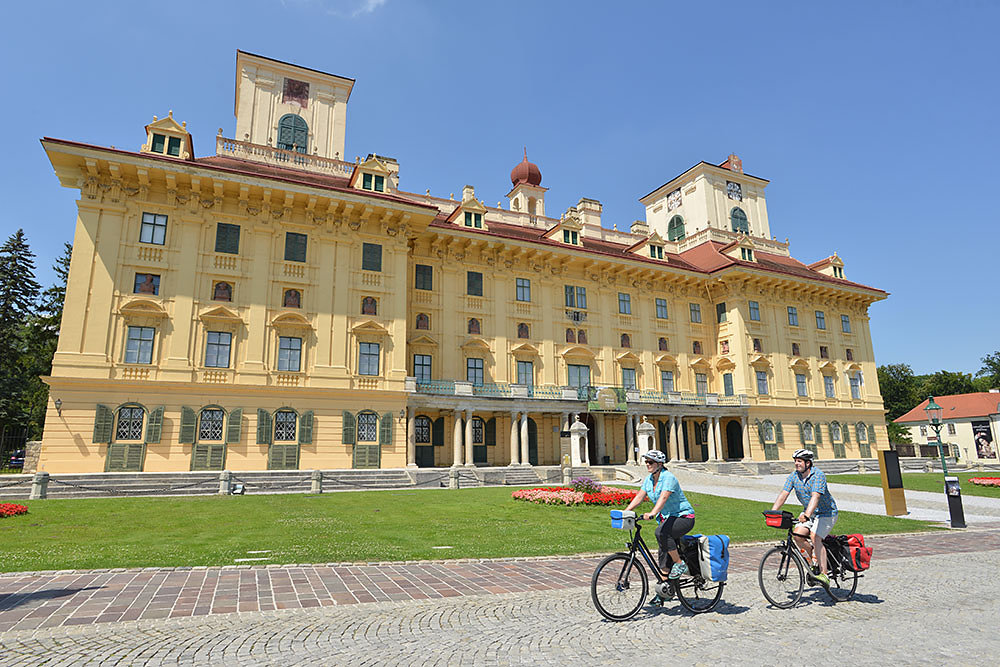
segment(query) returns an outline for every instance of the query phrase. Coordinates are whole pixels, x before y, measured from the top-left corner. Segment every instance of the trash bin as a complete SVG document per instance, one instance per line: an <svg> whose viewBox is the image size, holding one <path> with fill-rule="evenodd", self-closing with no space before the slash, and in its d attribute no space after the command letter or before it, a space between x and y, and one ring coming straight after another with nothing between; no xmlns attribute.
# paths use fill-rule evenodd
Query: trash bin
<svg viewBox="0 0 1000 667"><path fill-rule="evenodd" d="M609 465L610 463L610 456L606 455L602 457L602 465Z"/></svg>
<svg viewBox="0 0 1000 667"><path fill-rule="evenodd" d="M948 501L951 524L952 528L965 528L964 512L961 497L960 483L958 477L945 476L945 491Z"/></svg>

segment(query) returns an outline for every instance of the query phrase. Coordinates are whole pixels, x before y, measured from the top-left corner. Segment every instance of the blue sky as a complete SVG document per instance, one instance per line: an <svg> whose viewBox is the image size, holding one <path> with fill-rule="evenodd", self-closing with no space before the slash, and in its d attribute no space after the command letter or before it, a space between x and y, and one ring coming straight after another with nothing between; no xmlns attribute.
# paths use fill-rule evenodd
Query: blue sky
<svg viewBox="0 0 1000 667"><path fill-rule="evenodd" d="M347 156L381 153L399 159L403 189L446 196L469 183L490 206L503 198L524 145L543 173L547 213L557 216L584 195L603 202L605 224L624 228L644 213L637 199L701 160L719 162L735 151L749 173L771 180L767 193L772 235L790 238L792 255L808 263L838 251L848 278L892 292L870 310L877 364L908 362L918 372L979 370L981 357L1000 348L997 278L998 219L996 161L1000 154L998 57L994 47L1000 4L984 2L749 3L745 2L444 2L392 0L281 0L137 2L38 2L6 6L0 53L4 59L2 125L14 128L0 139L1 236L24 226L46 284L53 279L49 266L73 233L76 192L60 188L37 139L48 136L136 150L144 140L143 125L170 110L191 129L199 157L213 150L218 127L232 137L235 51L241 49L357 79L348 112Z"/></svg>

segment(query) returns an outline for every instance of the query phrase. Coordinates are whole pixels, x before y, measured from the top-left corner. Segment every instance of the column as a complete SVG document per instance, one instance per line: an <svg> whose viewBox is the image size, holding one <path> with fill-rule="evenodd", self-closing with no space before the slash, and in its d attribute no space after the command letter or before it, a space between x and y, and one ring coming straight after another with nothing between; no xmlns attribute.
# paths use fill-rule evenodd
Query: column
<svg viewBox="0 0 1000 667"><path fill-rule="evenodd" d="M473 412L470 408L465 411L465 466L474 466L473 443L473 423L472 425Z"/></svg>
<svg viewBox="0 0 1000 667"><path fill-rule="evenodd" d="M563 456L568 453L572 455L573 444L572 437L570 440L570 445L569 452L563 449L561 432L569 432L574 422L571 413L563 412L560 417L559 428L560 431L558 441L558 462L561 467L562 464Z"/></svg>
<svg viewBox="0 0 1000 667"><path fill-rule="evenodd" d="M528 412L521 412L520 433L521 457L521 465L530 465L528 427Z"/></svg>
<svg viewBox="0 0 1000 667"><path fill-rule="evenodd" d="M683 420L683 416L677 416L675 419L675 429L677 453L677 460L681 462L686 462L684 446L684 430L685 426Z"/></svg>
<svg viewBox="0 0 1000 667"><path fill-rule="evenodd" d="M510 447L510 465L515 466L520 464L520 455L518 414L515 410L510 413L511 420L509 445Z"/></svg>
<svg viewBox="0 0 1000 667"><path fill-rule="evenodd" d="M741 415L740 419L742 428L742 440L744 452L743 460L753 460L750 447L749 430L749 422L747 417Z"/></svg>
<svg viewBox="0 0 1000 667"><path fill-rule="evenodd" d="M603 464L603 457L607 455L604 429L605 429L604 415L600 413L595 415L595 429L596 445L598 464Z"/></svg>
<svg viewBox="0 0 1000 667"><path fill-rule="evenodd" d="M714 417L710 416L706 418L708 443L708 457L710 461L717 461L716 442L714 424Z"/></svg>
<svg viewBox="0 0 1000 667"><path fill-rule="evenodd" d="M455 409L454 414L453 448L454 452L453 467L461 466L463 453L463 435L461 411Z"/></svg>
<svg viewBox="0 0 1000 667"><path fill-rule="evenodd" d="M721 417L716 416L715 419L715 437L719 452L719 458L725 461L727 452L721 434Z"/></svg>
<svg viewBox="0 0 1000 667"><path fill-rule="evenodd" d="M635 452L634 427L634 416L630 414L626 414L626 463L632 463L637 464Z"/></svg>
<svg viewBox="0 0 1000 667"><path fill-rule="evenodd" d="M414 408L407 406L407 468L416 468L415 455L415 421L416 417Z"/></svg>

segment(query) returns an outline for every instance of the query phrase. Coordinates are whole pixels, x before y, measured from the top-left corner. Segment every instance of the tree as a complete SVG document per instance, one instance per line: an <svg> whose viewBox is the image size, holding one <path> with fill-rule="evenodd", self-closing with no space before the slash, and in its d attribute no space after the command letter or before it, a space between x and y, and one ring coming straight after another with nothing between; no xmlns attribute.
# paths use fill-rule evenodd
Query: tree
<svg viewBox="0 0 1000 667"><path fill-rule="evenodd" d="M923 399L919 395L920 384L911 367L906 364L891 364L877 367L878 379L888 420L893 420L906 413Z"/></svg>
<svg viewBox="0 0 1000 667"><path fill-rule="evenodd" d="M920 400L929 396L945 396L975 392L976 388L973 382L971 374L941 370L924 378L920 385Z"/></svg>
<svg viewBox="0 0 1000 667"><path fill-rule="evenodd" d="M18 229L0 249L0 423L24 424L27 420L28 406L25 402L25 391L31 371L26 365L25 326L34 313L40 288L35 278L34 254L29 249L23 229Z"/></svg>
<svg viewBox="0 0 1000 667"><path fill-rule="evenodd" d="M984 392L990 388L1000 388L1000 351L997 351L992 354L986 356L981 359L982 366L976 374L976 378L985 381L985 387L980 387Z"/></svg>

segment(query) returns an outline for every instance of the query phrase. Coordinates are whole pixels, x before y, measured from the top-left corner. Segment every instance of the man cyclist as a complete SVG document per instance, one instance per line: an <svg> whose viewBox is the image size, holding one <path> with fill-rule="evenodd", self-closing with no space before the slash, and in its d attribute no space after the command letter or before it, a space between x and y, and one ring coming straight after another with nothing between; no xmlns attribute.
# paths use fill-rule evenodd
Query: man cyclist
<svg viewBox="0 0 1000 667"><path fill-rule="evenodd" d="M837 506L828 488L825 474L814 466L814 453L807 449L798 449L793 454L795 469L787 478L783 488L773 505L772 511L780 510L793 489L804 510L797 516L800 524L793 529L793 538L801 550L808 550L811 561L815 564L818 560L818 572L810 573L811 578L828 588L830 583L827 573L827 555L822 539L829 535L838 518Z"/></svg>

